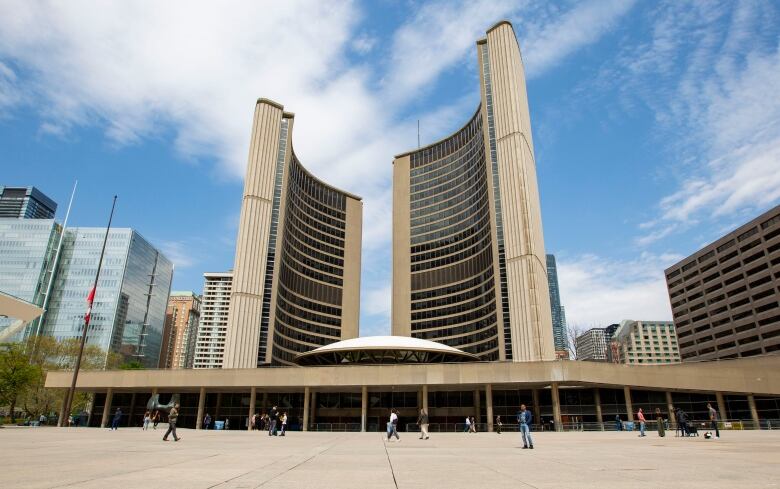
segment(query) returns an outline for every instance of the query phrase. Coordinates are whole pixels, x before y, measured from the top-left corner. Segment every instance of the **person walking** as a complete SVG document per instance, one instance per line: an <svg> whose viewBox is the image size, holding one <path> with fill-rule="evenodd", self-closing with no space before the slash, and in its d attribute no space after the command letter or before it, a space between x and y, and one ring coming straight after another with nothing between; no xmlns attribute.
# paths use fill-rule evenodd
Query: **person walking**
<svg viewBox="0 0 780 489"><path fill-rule="evenodd" d="M429 439L428 431L429 423L429 417L427 413L424 409L420 409L420 414L418 418L417 423L419 425L421 432L420 439L425 439L425 440Z"/></svg>
<svg viewBox="0 0 780 489"><path fill-rule="evenodd" d="M151 415L150 411L147 410L144 415L143 422L143 430L147 430L149 425L151 421Z"/></svg>
<svg viewBox="0 0 780 489"><path fill-rule="evenodd" d="M640 433L639 437L643 437L646 436L645 433L645 423L646 421L643 412L642 408L640 407L637 412L637 418L640 424Z"/></svg>
<svg viewBox="0 0 780 489"><path fill-rule="evenodd" d="M269 436L277 436L277 429L278 413L277 406L273 406L269 413L269 430L268 432Z"/></svg>
<svg viewBox="0 0 780 489"><path fill-rule="evenodd" d="M469 416L467 416L465 420L465 425L464 432L470 432L471 430L471 420Z"/></svg>
<svg viewBox="0 0 780 489"><path fill-rule="evenodd" d="M168 436L172 434L174 441L178 442L181 438L177 436L176 430L176 426L178 415L179 405L178 403L173 406L169 412L168 419L168 429L163 437L163 441L168 441Z"/></svg>
<svg viewBox="0 0 780 489"><path fill-rule="evenodd" d="M524 446L523 449L534 449L533 440L530 432L530 428L532 423L532 413L527 408L525 404L522 404L517 415L517 419L519 426Z"/></svg>
<svg viewBox="0 0 780 489"><path fill-rule="evenodd" d="M616 431L622 431L622 421L619 415L616 415L615 418L615 427Z"/></svg>
<svg viewBox="0 0 780 489"><path fill-rule="evenodd" d="M226 418L224 424L224 430L229 430L230 423L229 422L229 418Z"/></svg>
<svg viewBox="0 0 780 489"><path fill-rule="evenodd" d="M152 417L153 429L156 430L157 428L157 426L160 420L160 414L158 410L155 410L153 415Z"/></svg>
<svg viewBox="0 0 780 489"><path fill-rule="evenodd" d="M206 413L206 414L203 421L203 425L205 430L209 430L211 425L212 419L209 413Z"/></svg>
<svg viewBox="0 0 780 489"><path fill-rule="evenodd" d="M501 434L502 432L502 426L501 415L497 416L496 417L495 423L497 434Z"/></svg>
<svg viewBox="0 0 780 489"><path fill-rule="evenodd" d="M718 425L718 414L716 410L712 407L711 403L707 403L707 408L708 410L711 427L715 432L715 437L718 438L720 437Z"/></svg>
<svg viewBox="0 0 780 489"><path fill-rule="evenodd" d="M398 434L397 429L399 419L398 417L397 410L393 408L391 411L389 420L388 433L387 439L389 442L394 435L400 443L400 438Z"/></svg>
<svg viewBox="0 0 780 489"><path fill-rule="evenodd" d="M662 413L660 409L661 408L656 408L655 412L657 424L657 428L659 437L664 437L665 435L665 425Z"/></svg>
<svg viewBox="0 0 780 489"><path fill-rule="evenodd" d="M472 416L470 420L470 431L473 433L477 433L476 421L475 420L474 416Z"/></svg>
<svg viewBox="0 0 780 489"><path fill-rule="evenodd" d="M285 436L286 430L287 421L288 417L286 412L282 414L280 419L281 423L281 431L280 436Z"/></svg>
<svg viewBox="0 0 780 489"><path fill-rule="evenodd" d="M113 417L111 428L111 430L117 430L122 416L122 413L121 408L117 408L117 409Z"/></svg>

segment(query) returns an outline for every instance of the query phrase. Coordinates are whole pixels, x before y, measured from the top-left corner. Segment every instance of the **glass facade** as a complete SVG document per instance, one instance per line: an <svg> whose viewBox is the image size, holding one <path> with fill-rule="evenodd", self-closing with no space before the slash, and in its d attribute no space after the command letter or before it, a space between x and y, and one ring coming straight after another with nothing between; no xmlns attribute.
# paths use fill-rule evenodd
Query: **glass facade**
<svg viewBox="0 0 780 489"><path fill-rule="evenodd" d="M557 265L554 255L547 254L546 259L552 319L554 344L557 351L568 350L568 345L564 309L561 304L560 297L557 273Z"/></svg>
<svg viewBox="0 0 780 489"><path fill-rule="evenodd" d="M53 264L61 227L51 219L34 219L0 218L0 291L37 305L43 304L50 274L50 268ZM18 332L9 337L6 341L15 342L24 340L37 326L38 321L35 320ZM0 333L17 321L13 318L0 318Z"/></svg>
<svg viewBox="0 0 780 489"><path fill-rule="evenodd" d="M34 187L6 187L0 186L0 218L43 219L54 219L57 207L56 203L44 194Z"/></svg>
<svg viewBox="0 0 780 489"><path fill-rule="evenodd" d="M156 368L159 360L165 314L173 271L173 264L132 229L112 229L109 233L105 254L93 306L87 341L105 350L120 353L127 361L136 360L148 368ZM65 231L62 252L42 333L60 339L81 337L87 296L95 277L105 232L105 228L70 228Z"/></svg>
<svg viewBox="0 0 780 489"><path fill-rule="evenodd" d="M341 318L342 308L346 219L346 195L324 184L309 174L292 153L287 181L284 221L284 231L279 263L272 357L273 364L291 364L298 354L341 340Z"/></svg>
<svg viewBox="0 0 780 489"><path fill-rule="evenodd" d="M451 137L410 154L411 264L411 336L449 345L477 355L484 360L498 360L499 345L487 175L481 110L479 108L467 125Z"/></svg>

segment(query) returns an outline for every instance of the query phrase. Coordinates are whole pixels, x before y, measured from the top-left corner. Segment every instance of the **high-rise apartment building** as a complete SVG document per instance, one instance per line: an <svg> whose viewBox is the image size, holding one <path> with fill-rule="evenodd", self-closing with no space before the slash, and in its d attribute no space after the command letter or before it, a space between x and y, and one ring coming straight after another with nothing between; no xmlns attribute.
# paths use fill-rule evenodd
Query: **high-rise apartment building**
<svg viewBox="0 0 780 489"><path fill-rule="evenodd" d="M21 219L15 218L0 218L0 291L39 306L43 305L52 270L56 248L62 228L52 219ZM25 340L30 334L34 334L39 325L39 319L36 319L23 328L14 327L15 331L8 331L6 341L16 342ZM16 322L10 318L0 317L0 333L4 332Z"/></svg>
<svg viewBox="0 0 780 489"><path fill-rule="evenodd" d="M677 330L682 361L724 359L769 354L778 354L780 350L780 206L777 206L670 267L665 272L674 321Z"/></svg>
<svg viewBox="0 0 780 489"><path fill-rule="evenodd" d="M565 315L565 310L561 303L557 273L557 266L555 256L547 253L546 258L547 275L548 279L552 321L553 336L556 355L561 356L568 351L568 344Z"/></svg>
<svg viewBox="0 0 780 489"><path fill-rule="evenodd" d="M43 219L53 219L58 205L51 199L34 187L14 187L0 186L0 218Z"/></svg>
<svg viewBox="0 0 780 489"><path fill-rule="evenodd" d="M200 319L197 334L193 368L221 368L223 364L228 323L228 317L231 299L233 272L216 272L204 273L204 285L201 306Z"/></svg>
<svg viewBox="0 0 780 489"><path fill-rule="evenodd" d="M164 368L192 368L194 358L200 313L201 297L191 291L172 291L169 297L164 328L159 367Z"/></svg>
<svg viewBox="0 0 780 489"><path fill-rule="evenodd" d="M666 321L645 321L623 320L612 337L612 343L617 345L619 355L614 358L614 363L639 364L680 363L680 356L674 323Z"/></svg>
<svg viewBox="0 0 780 489"><path fill-rule="evenodd" d="M516 36L510 23L503 20L488 30L486 38L477 41L481 102L471 119L453 135L425 147L395 156L393 175L393 271L392 334L437 341L477 355L484 360L534 361L555 359L540 206L523 64Z"/></svg>
<svg viewBox="0 0 780 489"><path fill-rule="evenodd" d="M87 342L108 351L121 354L126 361L137 361L147 368L156 368L159 362L165 313L173 272L173 264L137 232L128 228L112 228L109 233L91 316ZM43 323L42 334L60 339L82 337L87 295L94 281L106 228L73 227L65 230L61 255L55 275L51 296Z"/></svg>
<svg viewBox="0 0 780 489"><path fill-rule="evenodd" d="M268 364L290 364L298 354L333 342L358 336L361 250L362 202L360 198L335 188L316 178L304 168L294 153L292 139L294 116L277 103L260 98L256 104L237 241L223 366L227 368L248 368Z"/></svg>

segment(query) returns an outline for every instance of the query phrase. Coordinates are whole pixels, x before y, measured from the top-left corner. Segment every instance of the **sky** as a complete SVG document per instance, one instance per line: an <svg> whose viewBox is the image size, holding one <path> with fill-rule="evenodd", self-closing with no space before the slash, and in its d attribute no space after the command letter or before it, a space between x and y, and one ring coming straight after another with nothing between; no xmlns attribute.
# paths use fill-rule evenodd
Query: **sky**
<svg viewBox="0 0 780 489"><path fill-rule="evenodd" d="M105 226L113 195L119 195L114 225L134 228L176 263L172 289L202 291L204 273L232 268L254 104L259 96L275 100L297 115L293 140L299 160L319 178L364 198L360 335L390 334L391 180L393 156L417 146L417 120L423 146L461 128L479 104L479 79L475 43L495 21L512 21L524 56L547 253L556 254L562 302L569 324L581 328L607 325L624 319L667 320L672 318L662 270L780 202L780 3L763 1L480 1L267 2L141 1L109 2L0 1L0 185L36 186L59 203L58 220L63 218L73 184L79 182L69 225Z"/></svg>

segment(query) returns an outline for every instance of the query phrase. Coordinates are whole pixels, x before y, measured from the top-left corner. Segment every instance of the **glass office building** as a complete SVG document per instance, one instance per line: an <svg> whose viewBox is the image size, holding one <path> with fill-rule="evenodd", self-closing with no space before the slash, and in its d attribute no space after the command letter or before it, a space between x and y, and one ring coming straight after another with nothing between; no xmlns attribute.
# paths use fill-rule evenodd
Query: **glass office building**
<svg viewBox="0 0 780 489"><path fill-rule="evenodd" d="M111 229L109 236L97 289L87 341L105 350L120 353L126 361L138 361L148 368L157 368L160 354L164 321L173 270L173 264L133 229ZM95 277L105 232L105 228L70 228L65 231L63 248L42 333L60 339L79 337L82 330L87 296Z"/></svg>
<svg viewBox="0 0 780 489"><path fill-rule="evenodd" d="M43 303L56 247L61 227L52 219L34 219L0 218L0 291L37 305L43 305ZM38 319L29 324L22 330L10 337L8 341L22 341L37 327ZM0 333L14 322L14 318L0 318Z"/></svg>
<svg viewBox="0 0 780 489"><path fill-rule="evenodd" d="M568 350L568 345L564 307L561 304L557 272L557 266L555 256L551 254L546 254L546 260L552 319L552 324L554 343L556 352L564 352Z"/></svg>
<svg viewBox="0 0 780 489"><path fill-rule="evenodd" d="M0 186L0 218L43 219L53 219L56 213L57 205L54 201L34 187L12 187Z"/></svg>

